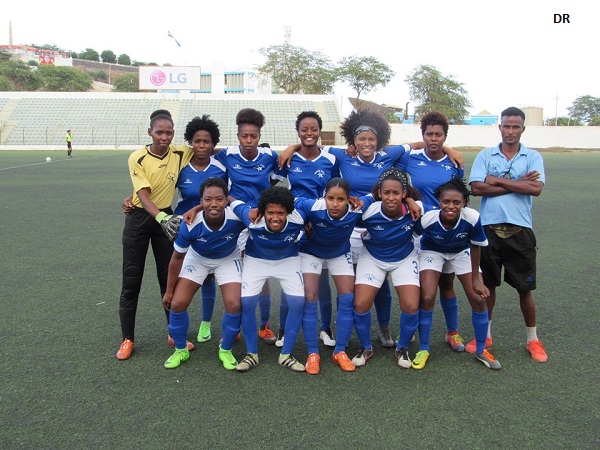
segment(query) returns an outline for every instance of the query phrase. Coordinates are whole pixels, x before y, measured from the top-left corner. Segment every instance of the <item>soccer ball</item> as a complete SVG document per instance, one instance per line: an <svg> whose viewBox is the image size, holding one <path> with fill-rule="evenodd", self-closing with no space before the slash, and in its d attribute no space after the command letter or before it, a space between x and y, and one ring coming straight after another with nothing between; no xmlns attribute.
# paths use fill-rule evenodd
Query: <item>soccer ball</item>
<svg viewBox="0 0 600 450"><path fill-rule="evenodd" d="M51 157L47 157L46 160L46 162L50 162L51 161Z"/></svg>

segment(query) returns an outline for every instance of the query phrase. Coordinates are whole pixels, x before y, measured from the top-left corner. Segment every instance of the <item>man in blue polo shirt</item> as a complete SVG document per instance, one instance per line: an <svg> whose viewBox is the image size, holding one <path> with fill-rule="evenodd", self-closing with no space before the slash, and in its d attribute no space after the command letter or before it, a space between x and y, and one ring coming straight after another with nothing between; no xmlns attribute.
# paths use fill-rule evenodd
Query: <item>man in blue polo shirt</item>
<svg viewBox="0 0 600 450"><path fill-rule="evenodd" d="M542 156L536 151L528 148L519 142L524 129L525 113L516 107L509 107L501 113L501 122L499 126L502 142L495 147L483 149L477 156L472 167L469 181L473 193L482 197L480 210L481 218L490 246L482 248L481 265L484 282L490 291L490 295L487 299L488 314L490 319L486 347L492 346L491 329L492 312L496 299L496 288L501 282L501 271L504 266L504 281L517 290L527 330L527 348L535 362L547 362L547 355L543 346L537 336L535 303L533 291L536 287L536 240L532 228L532 216L531 212L533 196L539 196L545 183L545 176ZM467 351L474 351L475 345L474 341L465 346Z"/></svg>

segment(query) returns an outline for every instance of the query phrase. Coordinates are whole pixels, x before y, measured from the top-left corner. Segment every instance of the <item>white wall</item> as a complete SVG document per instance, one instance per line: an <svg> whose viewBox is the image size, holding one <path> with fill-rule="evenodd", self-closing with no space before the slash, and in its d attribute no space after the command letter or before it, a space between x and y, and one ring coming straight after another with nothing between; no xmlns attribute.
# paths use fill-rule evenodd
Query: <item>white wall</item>
<svg viewBox="0 0 600 450"><path fill-rule="evenodd" d="M600 149L600 126L560 127L536 126L527 126L520 142L531 148L547 148L556 147L590 149ZM499 143L501 139L498 125L485 126L450 125L446 142L448 146L460 147L465 146L476 146L487 147L494 146ZM421 132L419 124L411 125L391 124L392 134L390 142L394 144L413 142L422 140Z"/></svg>

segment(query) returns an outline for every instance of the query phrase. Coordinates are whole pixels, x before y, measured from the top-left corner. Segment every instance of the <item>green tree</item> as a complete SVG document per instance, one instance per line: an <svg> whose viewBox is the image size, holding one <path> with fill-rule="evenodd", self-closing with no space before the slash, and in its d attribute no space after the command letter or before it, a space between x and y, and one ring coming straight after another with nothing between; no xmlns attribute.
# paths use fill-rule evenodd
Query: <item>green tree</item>
<svg viewBox="0 0 600 450"><path fill-rule="evenodd" d="M12 86L11 90L18 91L36 91L40 89L43 84L38 71L19 60L11 60L0 63L0 76L3 76L10 81Z"/></svg>
<svg viewBox="0 0 600 450"><path fill-rule="evenodd" d="M115 53L110 50L103 50L100 56L102 60L102 62L107 63L111 63L113 64L117 62L117 58L115 54Z"/></svg>
<svg viewBox="0 0 600 450"><path fill-rule="evenodd" d="M100 57L99 53L95 50L90 48L86 48L83 52L79 53L79 59L99 62L100 58Z"/></svg>
<svg viewBox="0 0 600 450"><path fill-rule="evenodd" d="M589 121L588 126L600 126L600 116L596 116Z"/></svg>
<svg viewBox="0 0 600 450"><path fill-rule="evenodd" d="M1 75L0 76L0 91L4 92L11 91L13 90L11 80L5 76Z"/></svg>
<svg viewBox="0 0 600 450"><path fill-rule="evenodd" d="M37 67L39 66L39 62L33 59L32 59L28 61L27 64L28 65L32 67Z"/></svg>
<svg viewBox="0 0 600 450"><path fill-rule="evenodd" d="M44 91L61 92L86 92L90 90L92 86L93 78L89 75L71 67L57 66L42 66L37 70L42 79Z"/></svg>
<svg viewBox="0 0 600 450"><path fill-rule="evenodd" d="M396 73L385 64L373 57L368 56L364 57L352 56L343 58L339 63L338 68L338 72L340 79L348 83L353 90L357 93L357 99L362 95L375 90L378 85L386 86Z"/></svg>
<svg viewBox="0 0 600 450"><path fill-rule="evenodd" d="M583 124L578 120L570 117L566 117L562 116L557 118L555 117L546 119L545 124L547 126L580 126Z"/></svg>
<svg viewBox="0 0 600 450"><path fill-rule="evenodd" d="M65 52L65 50L61 48L54 44L45 44L41 45L33 44L28 44L28 46L34 47L38 49L44 50L48 50L61 52Z"/></svg>
<svg viewBox="0 0 600 450"><path fill-rule="evenodd" d="M333 87L337 79L335 69L329 58L321 52L308 50L304 48L284 44L270 46L259 49L259 53L266 58L266 62L256 68L257 73L272 78L274 92L290 94L329 94L333 92Z"/></svg>
<svg viewBox="0 0 600 450"><path fill-rule="evenodd" d="M578 97L574 100L572 106L567 108L570 116L581 121L581 122L586 123L590 122L595 117L600 116L600 98L587 95Z"/></svg>
<svg viewBox="0 0 600 450"><path fill-rule="evenodd" d="M468 109L471 105L467 92L462 83L454 79L452 75L445 76L436 68L429 65L419 65L404 79L408 85L411 99L416 105L415 111L416 116L420 117L431 111L437 111L445 115L448 119L450 123L459 124L464 124L467 117L469 116Z"/></svg>
<svg viewBox="0 0 600 450"><path fill-rule="evenodd" d="M132 62L130 57L126 54L122 54L118 56L117 62L118 64L123 65L127 65L127 66L131 65Z"/></svg>
<svg viewBox="0 0 600 450"><path fill-rule="evenodd" d="M70 57L74 59L79 59L79 56L77 52L71 51L66 52L68 53L69 57Z"/></svg>
<svg viewBox="0 0 600 450"><path fill-rule="evenodd" d="M113 85L113 91L118 92L139 92L139 74L127 74L118 77L114 80Z"/></svg>

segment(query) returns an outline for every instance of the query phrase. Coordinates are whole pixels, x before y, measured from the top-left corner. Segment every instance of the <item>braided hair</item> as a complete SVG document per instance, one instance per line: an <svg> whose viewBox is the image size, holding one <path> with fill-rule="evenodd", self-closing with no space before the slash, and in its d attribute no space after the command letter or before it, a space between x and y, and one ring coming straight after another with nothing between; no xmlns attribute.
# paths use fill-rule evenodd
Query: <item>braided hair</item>
<svg viewBox="0 0 600 450"><path fill-rule="evenodd" d="M412 198L414 200L420 200L420 193L416 188L412 186L409 175L400 169L392 168L385 171L381 174L377 183L372 187L372 194L377 201L382 200L379 194L383 181L390 180L398 181L406 192L406 197Z"/></svg>

